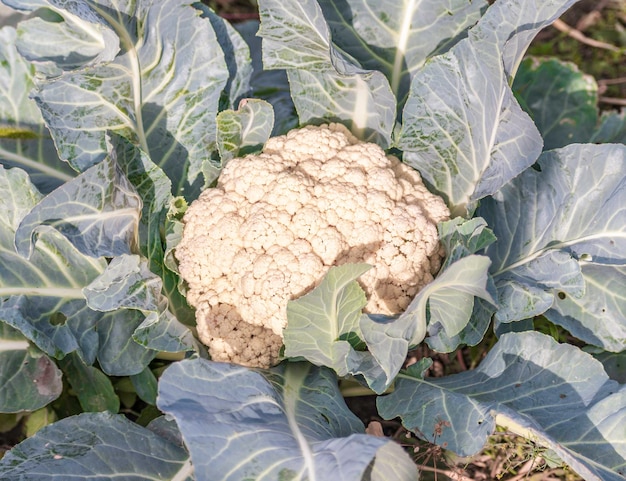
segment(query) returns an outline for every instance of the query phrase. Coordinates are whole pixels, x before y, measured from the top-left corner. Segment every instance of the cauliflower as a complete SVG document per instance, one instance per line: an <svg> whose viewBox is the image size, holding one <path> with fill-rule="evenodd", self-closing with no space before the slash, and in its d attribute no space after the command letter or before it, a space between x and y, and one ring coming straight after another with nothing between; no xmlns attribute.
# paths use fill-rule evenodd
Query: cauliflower
<svg viewBox="0 0 626 481"><path fill-rule="evenodd" d="M418 172L389 156L378 145L360 142L341 124L305 127L268 140L262 153L231 160L224 169L215 188L205 190L186 212L182 239L176 250L181 275L188 285L187 301L195 307L199 337L208 346L212 359L266 368L277 362L282 344L282 332L286 325L286 303L306 293L316 286L330 267L347 263L366 262L374 267L359 279L368 299L366 312L395 314L404 310L419 289L431 281L438 270L444 253L438 239L436 223L449 218L449 212L443 200L426 189Z"/></svg>

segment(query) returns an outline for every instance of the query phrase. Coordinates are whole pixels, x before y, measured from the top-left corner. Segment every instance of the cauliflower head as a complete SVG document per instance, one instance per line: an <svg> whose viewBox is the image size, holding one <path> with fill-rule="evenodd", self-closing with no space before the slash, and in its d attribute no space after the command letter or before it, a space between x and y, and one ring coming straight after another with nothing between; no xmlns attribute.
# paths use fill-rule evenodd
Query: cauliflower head
<svg viewBox="0 0 626 481"><path fill-rule="evenodd" d="M385 153L378 145L359 141L342 124L308 126L268 140L261 154L231 160L224 169L215 188L206 189L185 213L182 239L176 250L181 275L188 285L187 300L195 309L199 338L207 345L214 360L265 368L277 362L282 344L282 332L287 323L286 303L308 292L318 284L331 266L364 261L374 267L359 279L368 299L366 312L395 314L404 310L417 292L433 279L440 266L444 253L438 238L437 223L449 218L450 214L443 200L426 189L418 172Z"/></svg>

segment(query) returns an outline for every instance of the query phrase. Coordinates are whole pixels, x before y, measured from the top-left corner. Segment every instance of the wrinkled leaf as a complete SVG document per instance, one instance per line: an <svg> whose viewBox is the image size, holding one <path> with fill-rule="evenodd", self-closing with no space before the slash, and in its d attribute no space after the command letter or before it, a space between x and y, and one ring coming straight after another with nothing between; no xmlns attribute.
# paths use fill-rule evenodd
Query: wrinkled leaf
<svg viewBox="0 0 626 481"><path fill-rule="evenodd" d="M43 193L47 193L75 176L75 172L65 163L60 160L35 102L28 97L34 86L35 67L19 56L15 47L16 35L14 28L6 27L0 30L0 162L7 167L19 167L27 171L36 187Z"/></svg>
<svg viewBox="0 0 626 481"><path fill-rule="evenodd" d="M41 109L62 158L81 171L102 160L106 153L106 132L112 130L128 138L141 148L171 178L175 194L190 189L201 171L210 176L205 180L209 184L217 174L219 166L210 163L211 152L215 145L215 118L221 93L226 86L229 73L223 52L210 20L198 14L198 10L175 0L152 2L144 0L117 6L121 11L112 11L106 0L83 0L74 12L84 21L97 14L120 37L122 49L112 62L98 63L77 71L70 71L43 84L34 97ZM55 22L47 22L37 27L40 35L57 28ZM57 12L67 18L67 6Z"/></svg>
<svg viewBox="0 0 626 481"><path fill-rule="evenodd" d="M528 58L522 62L514 82L513 88L517 96L522 99L526 110L532 117L544 140L544 151L575 143L589 142L598 120L598 87L593 77L583 74L574 64L553 59Z"/></svg>
<svg viewBox="0 0 626 481"><path fill-rule="evenodd" d="M274 125L274 114L271 104L259 99L246 99L241 102L238 110L226 110L219 113L217 119L217 147L223 164L235 157L241 157L246 154L258 151L262 148L270 136Z"/></svg>
<svg viewBox="0 0 626 481"><path fill-rule="evenodd" d="M125 255L114 258L107 266L106 270L89 285L82 290L89 307L97 311L110 312L113 317L118 309L137 311L133 313L127 312L127 316L134 316L138 321L143 315L146 319L137 326L133 335L141 345L147 348L173 352L191 349L195 343L192 333L167 310L167 300L162 293L162 279L148 270L148 261L136 255ZM125 315L119 312L119 316Z"/></svg>
<svg viewBox="0 0 626 481"><path fill-rule="evenodd" d="M339 376L354 375L363 377L368 385L376 392L384 392L390 385L405 359L414 329L412 323L397 323L394 318L362 314L362 310L367 302L365 293L355 280L372 266L365 264L345 264L330 269L320 284L309 293L295 300L288 302L287 309L288 324L283 333L285 345L284 357L304 358L316 365L331 367ZM363 350L367 345L368 351Z"/></svg>
<svg viewBox="0 0 626 481"><path fill-rule="evenodd" d="M593 300L588 296L583 297L585 282L578 261L591 262L599 266L593 269L594 278L602 277L601 266L622 264L626 258L626 179L626 147L618 145L573 145L543 154L535 168L526 171L491 198L484 200L478 212L493 229L498 241L487 248L486 253L492 260L491 272L498 288L498 298L501 308L495 316L504 323L521 320L544 312L554 304L556 296L573 297L578 304ZM620 316L624 309L622 305L621 311L615 311L609 316ZM605 272L608 277L613 272L611 268ZM606 309L613 309L607 299Z"/></svg>
<svg viewBox="0 0 626 481"><path fill-rule="evenodd" d="M446 51L464 35L466 30L477 22L487 5L485 1L447 0L449 1L431 0L414 1L398 0L382 2L375 0L350 0L343 2L320 0L319 2L331 32L333 42L358 61L363 68L380 71L385 74L400 105L403 105L412 78L416 71L430 58Z"/></svg>
<svg viewBox="0 0 626 481"><path fill-rule="evenodd" d="M136 246L137 228L141 210L141 200L132 185L119 169L114 160L108 157L101 162L88 169L44 198L23 218L15 234L15 243L18 253L26 258L30 257L33 251L37 234L52 227L67 238L80 252L91 257L112 256L128 253Z"/></svg>
<svg viewBox="0 0 626 481"><path fill-rule="evenodd" d="M50 356L60 357L79 348L83 359L93 362L98 348L97 337L93 329L100 316L87 309L81 289L95 278L104 270L105 260L87 257L78 252L62 235L51 229L41 232L29 261L19 255L14 249L14 233L25 215L40 201L41 196L29 181L25 172L17 168L6 170L0 165L0 192L4 193L0 200L0 263L3 267L0 272L0 319L18 330Z"/></svg>
<svg viewBox="0 0 626 481"><path fill-rule="evenodd" d="M447 337L455 336L462 332L468 323L474 308L474 298L478 297L493 303L492 297L488 290L488 272L490 261L486 256L470 255L459 260L440 273L437 278L419 291L404 313L400 315L398 322L413 324L415 330L410 345L416 345L423 341L427 331L434 335L438 329L443 329Z"/></svg>
<svg viewBox="0 0 626 481"><path fill-rule="evenodd" d="M26 411L34 411L46 405L56 399L61 393L62 389L61 372L49 357L31 348L28 342L23 340L13 340L0 337L0 413L16 413Z"/></svg>
<svg viewBox="0 0 626 481"><path fill-rule="evenodd" d="M275 121L272 136L281 135L298 126L298 117L291 97L289 84L286 72L280 69L268 70L263 69L261 39L257 34L260 23L255 20L235 24L234 26L247 43L249 47L252 61L253 73L250 80L251 90L248 96L253 98L265 100L273 106Z"/></svg>
<svg viewBox="0 0 626 481"><path fill-rule="evenodd" d="M64 419L44 428L6 453L0 461L0 476L4 479L15 479L48 481L74 478L85 479L98 477L107 479L128 478L130 472L137 479L182 480L189 481L193 479L186 451L149 430L141 427L122 416L109 413L86 413Z"/></svg>
<svg viewBox="0 0 626 481"><path fill-rule="evenodd" d="M497 2L490 7L475 27L468 32L468 38L459 42L449 52L434 58L415 74L403 115L404 123L396 144L404 151L404 160L422 173L425 179L447 199L453 214L464 215L473 211L478 200L496 192L509 181L534 163L541 151L542 141L536 128L526 113L522 111L509 86L509 80L514 74L525 50L536 33L556 18L575 1L537 0L522 3L511 0Z"/></svg>
<svg viewBox="0 0 626 481"><path fill-rule="evenodd" d="M356 136L364 140L373 141L384 147L389 146L396 115L396 101L387 80L381 72L364 69L352 58L336 47L332 42L330 32L319 5L315 0L287 3L275 0L264 0L259 3L261 25L258 33L263 39L263 61L266 69L287 69L291 93L301 124L338 120L346 124Z"/></svg>
<svg viewBox="0 0 626 481"><path fill-rule="evenodd" d="M626 389L608 378L600 363L574 346L557 344L551 337L535 332L503 335L477 369L442 378L423 378L421 369L399 375L394 392L378 399L379 413L387 420L400 415L405 426L420 437L445 447L461 455L471 455L481 450L489 435L494 432L496 423L507 421L506 426L540 444L554 450L569 466L586 479L597 481L618 480L625 474L626 458L623 441L626 435Z"/></svg>
<svg viewBox="0 0 626 481"><path fill-rule="evenodd" d="M565 328L575 337L589 344L601 347L607 351L618 352L626 350L626 302L623 289L626 284L626 268L622 267L587 264L582 266L582 274L586 287L584 295L577 297L569 295L561 289L554 298L554 302L551 309L544 314L550 321Z"/></svg>
<svg viewBox="0 0 626 481"><path fill-rule="evenodd" d="M333 367L341 377L347 374L346 357L349 351L360 343L359 320L367 301L364 291L355 280L371 268L369 264L346 264L330 268L323 281L309 293L295 300L289 301L287 305L288 326L284 331L285 357L303 357L316 365Z"/></svg>
<svg viewBox="0 0 626 481"><path fill-rule="evenodd" d="M11 6L34 10L40 8L28 19L19 23L17 49L28 60L51 62L61 69L70 70L101 62L107 62L114 59L120 48L120 39L111 27L97 14L87 7L87 2L81 3L76 2L70 3L51 0L40 0L33 6L27 4L33 2L7 2Z"/></svg>
<svg viewBox="0 0 626 481"><path fill-rule="evenodd" d="M207 481L253 479L257 480L292 479L317 479L360 480L377 454L393 455L398 472L406 473L401 479L412 480L416 478L416 469L407 468L411 463L407 455L400 451L382 450L391 440L365 435L363 425L346 407L338 389L335 376L330 370L316 368L307 363L288 363L283 367L263 374L239 366L196 359L177 363L168 368L162 377L159 386L158 408L174 417L190 450L197 481Z"/></svg>
<svg viewBox="0 0 626 481"><path fill-rule="evenodd" d="M159 167L150 160L146 154L123 137L110 133L110 153L142 199L142 207L138 230L138 243L141 254L149 260L149 270L155 275L161 277L163 285L163 293L167 298L168 302L159 307L167 307L179 321L189 325L195 323L195 315L177 288L179 278L171 267L166 266L164 241L167 234L163 233L169 224L168 219L168 214L174 199L171 192L172 188L171 181Z"/></svg>

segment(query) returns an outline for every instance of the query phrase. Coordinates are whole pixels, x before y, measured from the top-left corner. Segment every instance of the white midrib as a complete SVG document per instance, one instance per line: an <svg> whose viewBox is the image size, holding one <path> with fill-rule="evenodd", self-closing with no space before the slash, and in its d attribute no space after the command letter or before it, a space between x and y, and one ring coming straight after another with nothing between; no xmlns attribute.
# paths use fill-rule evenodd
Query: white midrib
<svg viewBox="0 0 626 481"><path fill-rule="evenodd" d="M300 399L299 392L306 374L301 369L297 369L296 366L290 366L285 370L284 395L283 399L285 414L291 431L298 444L304 460L304 464L303 475L308 475L308 481L316 481L315 464L312 450L307 440L300 429L296 417L296 412L298 400Z"/></svg>
<svg viewBox="0 0 626 481"><path fill-rule="evenodd" d="M136 47L129 35L127 30L123 27L120 27L118 21L101 8L98 8L92 4L92 8L114 28L122 43L127 49L130 62L132 92L135 117L135 129L141 148L146 154L150 155L150 151L148 145L142 117L142 96L141 73L140 64Z"/></svg>
<svg viewBox="0 0 626 481"><path fill-rule="evenodd" d="M536 259L548 251L555 251L578 244L578 243L601 239L605 238L610 235L617 238L626 238L626 233L617 231L618 232L604 232L580 237L566 241L553 244L535 251L515 262L506 266L498 271L492 274L493 278L504 273L526 264Z"/></svg>
<svg viewBox="0 0 626 481"><path fill-rule="evenodd" d="M402 72L402 66L405 59L406 51L413 17L412 12L414 12L417 0L409 0L404 8L405 12L402 24L398 36L398 40L396 48L396 52L391 79L391 84L392 92L397 95Z"/></svg>

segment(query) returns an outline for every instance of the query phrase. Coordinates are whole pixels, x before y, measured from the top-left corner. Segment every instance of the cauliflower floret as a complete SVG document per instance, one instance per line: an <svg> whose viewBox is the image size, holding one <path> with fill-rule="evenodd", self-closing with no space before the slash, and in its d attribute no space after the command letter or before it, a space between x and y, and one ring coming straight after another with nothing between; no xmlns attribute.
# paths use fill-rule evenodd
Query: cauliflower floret
<svg viewBox="0 0 626 481"><path fill-rule="evenodd" d="M361 142L340 124L305 127L268 140L262 153L231 160L224 169L215 188L204 191L185 214L183 237L176 251L181 275L189 284L188 301L196 310L199 337L208 346L213 359L266 368L277 362L286 323L286 303L313 289L332 265L363 262L374 266L358 280L368 296L366 311L394 315L404 310L418 291L433 279L440 266L444 254L437 235L437 223L449 218L450 214L443 200L426 189L418 173L374 144Z"/></svg>

